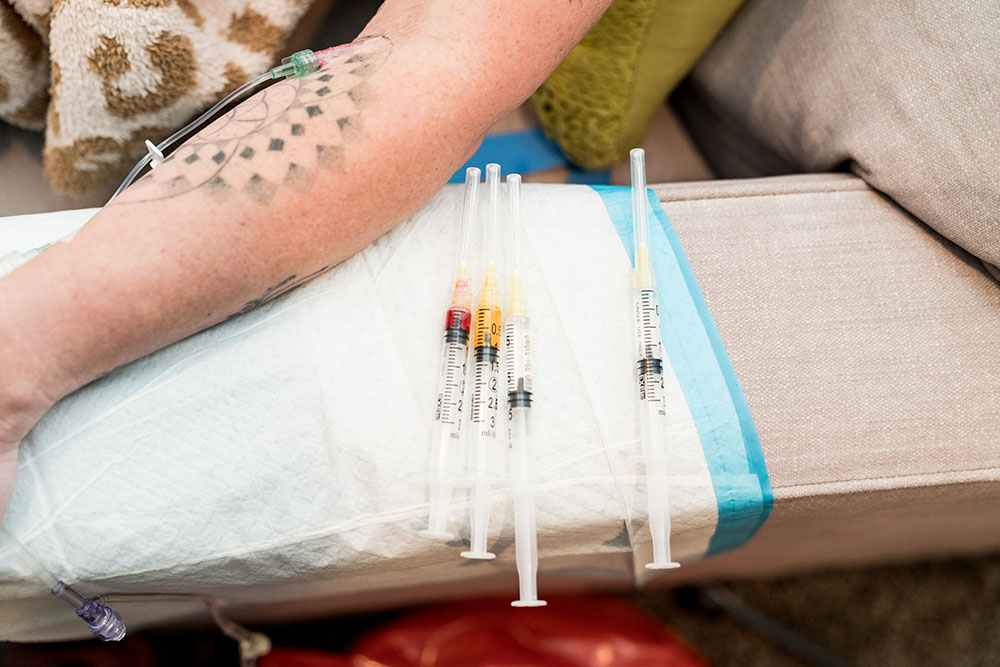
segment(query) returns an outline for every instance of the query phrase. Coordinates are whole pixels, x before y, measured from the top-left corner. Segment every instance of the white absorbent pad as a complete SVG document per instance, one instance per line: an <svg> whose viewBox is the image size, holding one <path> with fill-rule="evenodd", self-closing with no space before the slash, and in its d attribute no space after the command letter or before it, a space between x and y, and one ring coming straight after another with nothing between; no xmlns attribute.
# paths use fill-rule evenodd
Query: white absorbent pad
<svg viewBox="0 0 1000 667"><path fill-rule="evenodd" d="M494 490L489 535L495 561L468 561L458 556L468 546L468 499L457 488L449 517L458 539L445 544L417 536L428 520L426 476L442 340L462 203L462 188L448 185L416 214L335 270L261 307L127 365L75 392L55 406L22 442L15 494L4 524L48 569L86 595L188 593L214 596L236 616L276 609L350 610L463 593L517 594L512 503L502 487ZM642 584L653 573L642 566L652 558L638 435L633 350L630 195L626 188L526 184L521 197L526 243L525 284L532 321L535 386L532 425L538 464L537 522L541 597L569 586ZM653 257L657 276L665 353L673 556L683 563L741 545L763 524L771 505L770 485L749 411L680 245L655 196L650 193ZM87 628L33 576L0 553L0 639L28 641L85 637ZM0 219L0 254L57 239L89 218L93 210ZM132 630L202 612L197 605L163 599L115 603Z"/></svg>

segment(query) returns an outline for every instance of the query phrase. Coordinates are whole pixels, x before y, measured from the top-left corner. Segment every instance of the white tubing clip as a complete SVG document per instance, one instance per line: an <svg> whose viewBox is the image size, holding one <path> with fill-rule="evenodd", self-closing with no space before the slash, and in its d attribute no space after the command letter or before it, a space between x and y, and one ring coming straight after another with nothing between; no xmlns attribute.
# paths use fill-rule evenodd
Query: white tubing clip
<svg viewBox="0 0 1000 667"><path fill-rule="evenodd" d="M155 168L165 160L165 157L161 150L149 140L145 140L145 145L147 149L150 160L150 169Z"/></svg>

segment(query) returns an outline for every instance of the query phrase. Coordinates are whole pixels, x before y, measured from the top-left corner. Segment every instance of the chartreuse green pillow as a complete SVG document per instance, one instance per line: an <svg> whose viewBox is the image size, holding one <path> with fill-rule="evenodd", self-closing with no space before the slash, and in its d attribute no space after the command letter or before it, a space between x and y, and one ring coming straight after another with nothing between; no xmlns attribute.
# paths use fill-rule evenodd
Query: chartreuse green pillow
<svg viewBox="0 0 1000 667"><path fill-rule="evenodd" d="M617 0L532 97L533 106L549 136L554 139L573 162L587 169L604 169L626 159L630 148L637 146L643 139L655 109L688 72L744 0Z"/></svg>

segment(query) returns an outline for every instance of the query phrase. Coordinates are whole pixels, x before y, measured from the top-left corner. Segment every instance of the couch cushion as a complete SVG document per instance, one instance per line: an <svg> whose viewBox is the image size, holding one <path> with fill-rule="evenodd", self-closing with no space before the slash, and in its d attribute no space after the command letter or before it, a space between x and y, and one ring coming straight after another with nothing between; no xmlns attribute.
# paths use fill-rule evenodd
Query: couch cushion
<svg viewBox="0 0 1000 667"><path fill-rule="evenodd" d="M743 549L682 568L679 578L785 573L792 570L987 550L1000 547L1000 442L996 418L1000 411L1000 379L996 352L1000 347L1000 291L974 258L913 219L858 178L841 174L810 175L658 186L656 190L680 238L745 393L759 433L774 492L775 509L757 536Z"/></svg>
<svg viewBox="0 0 1000 667"><path fill-rule="evenodd" d="M703 59L677 101L684 119L716 172L727 178L807 171L831 171L848 162L853 171L927 224L990 264L1000 263L1000 88L1000 4L985 2L942 3L929 1L873 3L861 0L777 2L753 1L744 6Z"/></svg>

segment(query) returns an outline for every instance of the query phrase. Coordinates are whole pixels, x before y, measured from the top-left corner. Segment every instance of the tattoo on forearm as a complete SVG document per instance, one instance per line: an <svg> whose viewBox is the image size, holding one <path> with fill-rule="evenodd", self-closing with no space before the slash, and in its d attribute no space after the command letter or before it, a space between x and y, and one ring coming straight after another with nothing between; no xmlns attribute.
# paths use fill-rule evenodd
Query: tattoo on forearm
<svg viewBox="0 0 1000 667"><path fill-rule="evenodd" d="M237 312L229 317L235 317L251 311L298 286L303 284L327 272L333 268L333 265L327 265L307 275L301 277L293 274L276 284L268 288L260 297L248 302Z"/></svg>
<svg viewBox="0 0 1000 667"><path fill-rule="evenodd" d="M385 63L391 51L391 41L385 37L370 37L354 50L329 63L320 72L305 77L278 82L257 94L214 122L180 147L159 166L134 184L114 200L113 204L163 200L201 189L222 197L238 192L261 204L267 204L280 188L305 188L320 170L340 170L344 149L361 131L363 110L372 100L367 80Z"/></svg>

